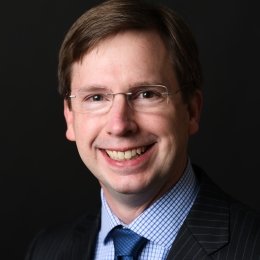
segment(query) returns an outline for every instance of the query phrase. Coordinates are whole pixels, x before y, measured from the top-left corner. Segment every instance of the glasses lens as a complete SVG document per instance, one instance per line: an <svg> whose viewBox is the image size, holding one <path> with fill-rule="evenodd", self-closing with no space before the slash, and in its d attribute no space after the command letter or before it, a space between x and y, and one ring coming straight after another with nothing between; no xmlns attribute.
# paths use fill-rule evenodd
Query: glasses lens
<svg viewBox="0 0 260 260"><path fill-rule="evenodd" d="M80 89L76 91L75 98L72 99L72 108L74 107L75 112L86 113L90 112L93 113L100 113L104 112L109 109L110 106L112 102L113 97L107 93L104 89L100 89L99 88L95 89Z"/></svg>
<svg viewBox="0 0 260 260"><path fill-rule="evenodd" d="M89 112L93 113L100 114L108 112L112 105L115 95L125 95L130 107L134 110L142 112L147 112L152 111L161 107L162 103L167 99L168 94L167 87L160 85L153 85L151 86L143 86L132 88L129 92L123 93L108 93L106 89L101 88L85 89L80 89L76 91L75 95L71 95L73 109L77 112L83 113L87 113Z"/></svg>
<svg viewBox="0 0 260 260"><path fill-rule="evenodd" d="M167 88L163 86L159 85L154 85L156 86L143 86L138 88L133 91L132 92L132 96L131 94L130 100L132 107L138 111L143 111L147 112L151 111L160 107L167 97L168 93Z"/></svg>

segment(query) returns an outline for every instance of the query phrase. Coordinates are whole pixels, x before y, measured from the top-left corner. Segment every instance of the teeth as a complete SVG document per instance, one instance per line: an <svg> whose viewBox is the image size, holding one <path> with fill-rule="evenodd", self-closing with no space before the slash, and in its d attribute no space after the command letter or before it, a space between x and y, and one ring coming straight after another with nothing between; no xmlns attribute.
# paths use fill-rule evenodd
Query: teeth
<svg viewBox="0 0 260 260"><path fill-rule="evenodd" d="M141 148L138 148L136 151L139 156L141 153Z"/></svg>
<svg viewBox="0 0 260 260"><path fill-rule="evenodd" d="M131 151L132 157L135 157L137 153L136 150L137 149L134 149Z"/></svg>
<svg viewBox="0 0 260 260"><path fill-rule="evenodd" d="M146 148L144 147L140 147L135 149L124 151L126 152L116 151L106 150L106 151L110 158L121 161L124 160L129 160L135 157L140 155L145 152Z"/></svg>
<svg viewBox="0 0 260 260"><path fill-rule="evenodd" d="M131 159L132 157L132 151L126 151L124 154L124 158L127 159Z"/></svg>
<svg viewBox="0 0 260 260"><path fill-rule="evenodd" d="M123 160L125 157L124 152L118 152L118 156L119 160Z"/></svg>

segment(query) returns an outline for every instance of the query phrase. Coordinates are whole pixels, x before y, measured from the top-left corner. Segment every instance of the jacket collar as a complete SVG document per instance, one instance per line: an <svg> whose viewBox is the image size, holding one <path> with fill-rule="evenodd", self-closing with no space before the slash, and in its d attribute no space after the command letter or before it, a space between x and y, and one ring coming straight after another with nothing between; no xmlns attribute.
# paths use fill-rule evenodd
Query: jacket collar
<svg viewBox="0 0 260 260"><path fill-rule="evenodd" d="M170 252L168 259L172 259L173 257L180 256L176 259L183 259L184 256L190 259L189 255L192 259L196 253L200 254L204 257L208 256L221 248L229 242L229 207L227 197L224 192L217 187L206 175L203 171L196 166L193 166L196 175L199 180L200 186L200 190L192 208L181 228Z"/></svg>

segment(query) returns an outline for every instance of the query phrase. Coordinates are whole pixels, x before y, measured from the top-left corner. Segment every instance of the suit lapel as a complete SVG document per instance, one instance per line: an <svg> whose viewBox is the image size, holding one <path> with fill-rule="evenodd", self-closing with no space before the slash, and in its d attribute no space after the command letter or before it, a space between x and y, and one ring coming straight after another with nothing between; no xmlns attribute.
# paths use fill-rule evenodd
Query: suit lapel
<svg viewBox="0 0 260 260"><path fill-rule="evenodd" d="M79 249L81 253L82 251L82 259L92 259L92 256L95 250L96 243L98 231L100 227L100 218L99 214L90 218L86 218L86 219L81 225L77 227L77 231L81 239L81 246ZM88 242L88 243L85 242L89 241Z"/></svg>
<svg viewBox="0 0 260 260"><path fill-rule="evenodd" d="M218 250L228 243L229 237L229 207L226 196L224 194L217 186L213 184L207 176L199 170L194 167L195 172L200 182L200 190L192 208L178 234L167 259L211 259L209 256Z"/></svg>
<svg viewBox="0 0 260 260"><path fill-rule="evenodd" d="M59 260L68 260L75 259L80 260L93 259L93 253L95 252L95 248L97 236L100 225L100 218L99 214L97 215L89 216L85 216L78 220L73 229L72 233L70 237L70 244L63 248L63 252Z"/></svg>

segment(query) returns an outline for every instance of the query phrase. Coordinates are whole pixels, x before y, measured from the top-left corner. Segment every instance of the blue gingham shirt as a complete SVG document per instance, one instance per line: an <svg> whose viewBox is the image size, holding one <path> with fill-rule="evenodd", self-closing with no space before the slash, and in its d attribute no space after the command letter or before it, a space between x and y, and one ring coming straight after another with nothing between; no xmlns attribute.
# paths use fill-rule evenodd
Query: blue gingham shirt
<svg viewBox="0 0 260 260"><path fill-rule="evenodd" d="M96 254L95 259L100 260L114 260L114 248L112 239L108 235L113 228L118 225L122 225L129 228L140 235L148 239L148 242L142 251L138 259L143 260L153 259L160 260L166 259L174 240L176 237L179 230L191 208L195 199L199 189L199 185L194 174L191 164L188 162L186 169L182 177L172 189L158 200L156 201L147 209L133 221L128 225L123 224L111 211L101 189L101 199L102 203L101 214L101 228L98 237L96 248Z"/></svg>

